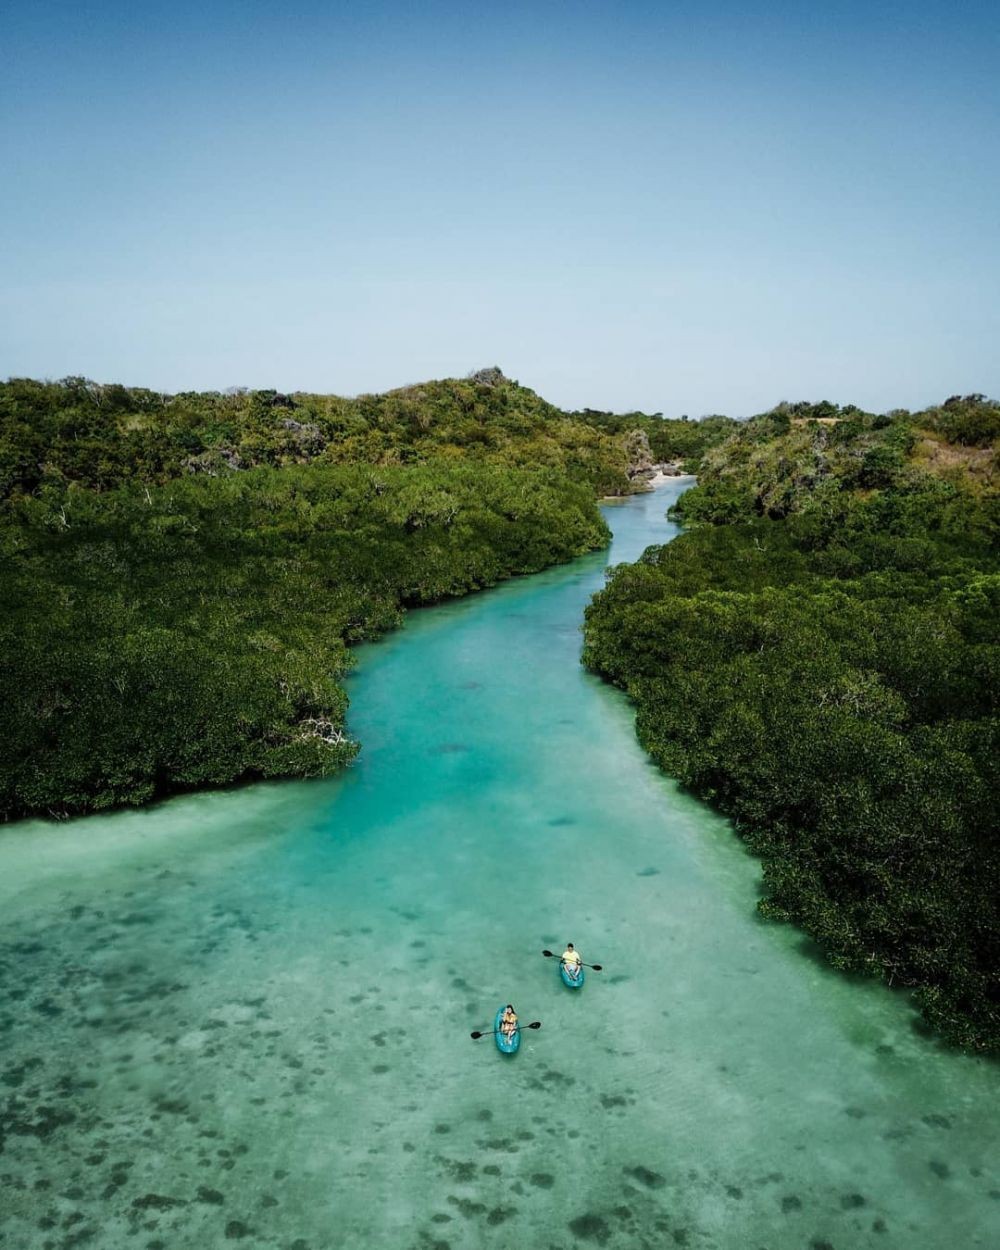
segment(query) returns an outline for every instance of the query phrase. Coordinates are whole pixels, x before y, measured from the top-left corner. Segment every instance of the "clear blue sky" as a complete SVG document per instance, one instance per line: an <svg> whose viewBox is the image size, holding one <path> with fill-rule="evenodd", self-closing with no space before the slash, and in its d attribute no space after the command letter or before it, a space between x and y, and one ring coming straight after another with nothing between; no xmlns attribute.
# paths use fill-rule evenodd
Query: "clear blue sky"
<svg viewBox="0 0 1000 1250"><path fill-rule="evenodd" d="M78 374L171 390L239 385L360 393L493 364L564 405L744 415L783 399L826 398L870 407L921 406L960 390L1000 394L1000 4L948 2L592 3L267 3L13 0L3 24L0 87L0 376Z"/></svg>

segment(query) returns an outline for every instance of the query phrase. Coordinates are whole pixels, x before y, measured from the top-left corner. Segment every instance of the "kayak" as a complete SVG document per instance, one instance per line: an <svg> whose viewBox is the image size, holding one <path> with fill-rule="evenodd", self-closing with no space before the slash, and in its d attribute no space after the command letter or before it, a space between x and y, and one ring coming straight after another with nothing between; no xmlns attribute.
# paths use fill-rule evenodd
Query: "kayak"
<svg viewBox="0 0 1000 1250"><path fill-rule="evenodd" d="M500 1027L506 1008L505 1004L500 1006L495 1017L494 1027L495 1031L494 1035L497 1047L503 1054L515 1054L519 1047L521 1030L519 1026L515 1028L513 1036L509 1039L500 1032Z"/></svg>
<svg viewBox="0 0 1000 1250"><path fill-rule="evenodd" d="M561 976L563 981L568 987L576 989L581 987L584 981L584 969L582 964L577 967L576 974L571 973L564 962L560 961L559 967Z"/></svg>

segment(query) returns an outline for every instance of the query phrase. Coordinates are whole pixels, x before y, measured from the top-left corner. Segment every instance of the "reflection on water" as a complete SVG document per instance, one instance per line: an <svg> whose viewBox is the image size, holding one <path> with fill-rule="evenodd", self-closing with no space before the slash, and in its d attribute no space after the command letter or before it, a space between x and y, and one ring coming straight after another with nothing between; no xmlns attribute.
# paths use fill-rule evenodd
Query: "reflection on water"
<svg viewBox="0 0 1000 1250"><path fill-rule="evenodd" d="M995 1067L942 1051L916 1033L905 998L840 978L800 950L801 936L755 919L757 869L722 821L650 768L636 744L627 702L578 668L579 619L608 559L604 553L471 599L412 614L405 629L363 652L351 684L353 730L365 746L358 765L333 782L260 786L55 826L22 824L0 834L0 1179L0 1246L172 1250L234 1243L285 1250L339 1247L648 1246L809 1248L995 1246L1000 1235L1000 1180L992 1147L998 1103ZM618 561L673 533L662 518L673 487L608 509ZM503 1061L489 1039L469 1040L508 999L544 1029L525 1034L517 1059ZM571 939L606 970L569 992L541 950Z"/></svg>

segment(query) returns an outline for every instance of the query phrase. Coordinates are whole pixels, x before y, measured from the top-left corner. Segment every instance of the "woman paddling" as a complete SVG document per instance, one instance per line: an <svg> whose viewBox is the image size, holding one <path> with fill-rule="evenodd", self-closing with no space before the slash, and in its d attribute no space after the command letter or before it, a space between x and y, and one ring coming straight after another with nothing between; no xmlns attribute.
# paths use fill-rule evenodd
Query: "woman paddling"
<svg viewBox="0 0 1000 1250"><path fill-rule="evenodd" d="M507 1004L500 1022L500 1033L508 1042L512 1042L518 1026L518 1017L511 1004Z"/></svg>

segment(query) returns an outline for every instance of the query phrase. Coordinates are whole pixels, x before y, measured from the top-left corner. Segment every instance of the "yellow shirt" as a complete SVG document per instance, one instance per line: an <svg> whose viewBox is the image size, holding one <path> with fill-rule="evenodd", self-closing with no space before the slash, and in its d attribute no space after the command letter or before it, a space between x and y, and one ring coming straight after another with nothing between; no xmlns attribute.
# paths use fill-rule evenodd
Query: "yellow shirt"
<svg viewBox="0 0 1000 1250"><path fill-rule="evenodd" d="M576 965L582 962L580 955L576 950L571 950L567 949L561 956L561 960L563 963Z"/></svg>

